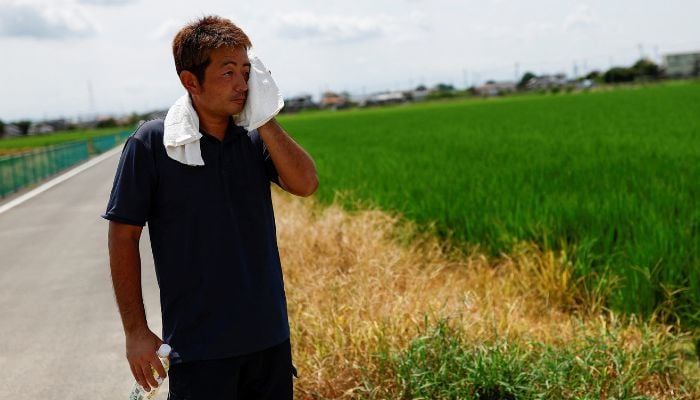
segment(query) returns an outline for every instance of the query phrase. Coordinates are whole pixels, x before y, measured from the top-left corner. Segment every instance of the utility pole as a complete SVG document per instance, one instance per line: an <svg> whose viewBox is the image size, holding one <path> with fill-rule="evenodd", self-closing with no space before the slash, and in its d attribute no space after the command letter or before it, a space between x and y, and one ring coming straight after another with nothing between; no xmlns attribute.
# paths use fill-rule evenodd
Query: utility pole
<svg viewBox="0 0 700 400"><path fill-rule="evenodd" d="M96 118L96 113L95 100L94 98L92 84L90 80L88 80L87 85L88 93L89 109L88 111L90 115L89 118L93 119Z"/></svg>
<svg viewBox="0 0 700 400"><path fill-rule="evenodd" d="M658 45L656 45L652 48L654 49L654 54L655 62L658 64L660 64L662 60L661 59L659 55Z"/></svg>

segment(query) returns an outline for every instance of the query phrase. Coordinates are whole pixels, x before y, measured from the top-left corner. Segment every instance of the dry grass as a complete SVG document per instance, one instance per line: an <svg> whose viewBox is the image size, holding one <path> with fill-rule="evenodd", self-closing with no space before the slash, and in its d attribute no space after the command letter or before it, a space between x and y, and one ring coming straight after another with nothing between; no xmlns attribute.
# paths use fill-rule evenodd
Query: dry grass
<svg viewBox="0 0 700 400"><path fill-rule="evenodd" d="M375 356L382 349L397 351L405 348L425 324L425 317L432 323L446 317L471 340L477 342L497 337L518 340L531 339L554 345L565 345L588 335L602 335L613 327L620 333L616 338L632 351L642 345L640 329L635 321L622 321L602 309L604 291L582 290L582 284L573 280L566 254L541 253L537 248L525 245L515 254L491 260L479 254L478 249L465 254L452 253L431 237L418 234L409 225L386 213L374 210L350 213L336 206L320 208L312 200L295 198L276 191L274 197L279 244L284 270L295 362L300 375L296 384L297 398L353 398L366 388L367 380L388 394L395 384L394 377L379 369ZM670 392L674 377L651 376L639 383L646 392L662 399ZM657 341L679 340L669 328L651 324ZM404 245L398 238L407 236L413 238Z"/></svg>

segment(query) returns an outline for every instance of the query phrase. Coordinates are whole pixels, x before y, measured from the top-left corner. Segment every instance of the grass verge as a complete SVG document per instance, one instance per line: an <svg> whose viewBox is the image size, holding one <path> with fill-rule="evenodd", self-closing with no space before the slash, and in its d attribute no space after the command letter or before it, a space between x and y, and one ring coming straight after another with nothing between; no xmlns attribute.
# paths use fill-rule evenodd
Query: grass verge
<svg viewBox="0 0 700 400"><path fill-rule="evenodd" d="M274 195L280 252L283 261L295 363L301 375L295 386L297 399L376 398L471 398L510 393L517 398L627 396L631 398L700 398L698 364L691 335L652 319L644 324L631 317L625 320L601 307L606 291L584 290L577 281L570 279L565 255L539 251L536 246L523 246L520 252L492 259L475 250L467 254L454 254L433 237L410 231L414 228L393 215L375 210L349 212L336 205L321 208L310 199L298 199L276 191Z"/></svg>
<svg viewBox="0 0 700 400"><path fill-rule="evenodd" d="M89 138L113 135L124 131L131 130L131 128L117 127L112 128L107 128L57 132L50 134L7 138L0 140L0 155L20 153L34 148L69 142L89 139Z"/></svg>

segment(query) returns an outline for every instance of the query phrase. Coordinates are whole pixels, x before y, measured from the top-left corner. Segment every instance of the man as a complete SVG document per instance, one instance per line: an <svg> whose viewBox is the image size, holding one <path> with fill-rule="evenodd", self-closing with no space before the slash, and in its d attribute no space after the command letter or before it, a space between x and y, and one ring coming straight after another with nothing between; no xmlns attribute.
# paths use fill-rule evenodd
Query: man
<svg viewBox="0 0 700 400"><path fill-rule="evenodd" d="M202 166L185 165L169 157L163 143L164 120L153 120L141 125L125 144L104 218L109 220L109 249L112 280L126 338L126 356L135 380L148 391L158 385L150 371L153 366L162 378L166 375L155 353L162 342L147 326L142 297L139 244L142 229L147 221L159 286L163 327L163 341L172 346L169 399L283 399L292 397L292 374L296 373L292 365L286 304L270 194L270 182L295 195L308 196L315 192L318 182L314 163L308 154L286 134L273 118L256 130L247 131L232 121L232 116L241 113L246 102L251 68L247 53L252 44L244 32L227 19L208 15L186 26L174 37L173 48L176 70L199 120Z"/></svg>

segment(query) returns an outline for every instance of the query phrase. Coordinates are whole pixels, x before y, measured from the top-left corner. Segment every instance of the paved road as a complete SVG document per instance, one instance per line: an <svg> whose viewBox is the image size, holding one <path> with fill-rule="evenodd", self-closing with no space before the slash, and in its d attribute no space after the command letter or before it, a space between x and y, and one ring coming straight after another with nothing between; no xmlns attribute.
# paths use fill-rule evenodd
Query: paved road
<svg viewBox="0 0 700 400"><path fill-rule="evenodd" d="M133 381L124 356L124 339L110 281L106 243L107 221L98 216L105 208L118 158L114 156L0 215L0 399L126 399ZM141 244L145 304L150 326L157 334L161 334L158 294L146 229ZM158 399L167 397L167 387L163 387Z"/></svg>

